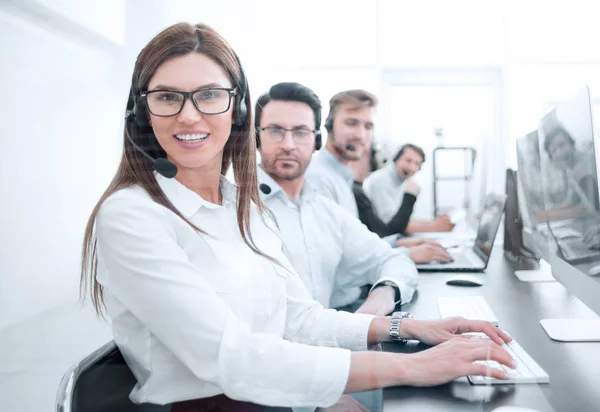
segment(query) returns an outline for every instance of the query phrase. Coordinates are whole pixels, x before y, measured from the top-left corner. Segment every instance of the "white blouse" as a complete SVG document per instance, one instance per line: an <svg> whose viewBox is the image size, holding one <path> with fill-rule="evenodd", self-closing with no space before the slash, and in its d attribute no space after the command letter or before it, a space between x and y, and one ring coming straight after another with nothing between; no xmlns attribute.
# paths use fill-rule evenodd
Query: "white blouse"
<svg viewBox="0 0 600 412"><path fill-rule="evenodd" d="M314 301L282 252L281 240L273 226L262 219L255 204L251 210L251 234L257 248L282 263L285 269L254 253L244 242L237 227L236 208L236 188L224 178L221 179L222 207L208 202L175 180L156 175L157 181L169 200L182 214L206 233L198 233L168 209L154 202L141 187L132 187L113 194L102 204L96 220L98 263L98 280L103 286L107 313L111 319L114 338L138 382L131 394L133 402L162 404L223 394L233 399L276 406L327 406L337 402L344 390L349 374L350 350L366 350L368 330L373 316L327 310Z"/></svg>

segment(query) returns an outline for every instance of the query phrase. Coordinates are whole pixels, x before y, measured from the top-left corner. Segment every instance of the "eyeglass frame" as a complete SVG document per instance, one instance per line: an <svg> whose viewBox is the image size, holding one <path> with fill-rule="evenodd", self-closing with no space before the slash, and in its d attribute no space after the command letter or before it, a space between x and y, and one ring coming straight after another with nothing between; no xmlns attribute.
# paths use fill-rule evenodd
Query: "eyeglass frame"
<svg viewBox="0 0 600 412"><path fill-rule="evenodd" d="M186 100L190 100L194 106L200 113L208 115L215 115L225 113L231 108L231 98L238 95L238 91L237 87L232 88L216 87L206 87L195 90L189 92L185 92L177 90L161 89L146 91L140 93L140 98L143 98L148 111L153 115L159 117L171 117L180 114L184 107ZM152 112L148 103L148 95L159 92L166 92L177 93L184 96L180 109L176 113L168 115L159 115ZM221 112L213 113L206 113L201 111L193 97L194 94L201 91L207 91L210 90L223 90L228 92L229 96L227 108Z"/></svg>
<svg viewBox="0 0 600 412"><path fill-rule="evenodd" d="M276 126L269 126L265 127L256 127L256 130L261 132L270 129L274 129L283 130L284 132L280 140L277 141L277 143L282 142L285 137L286 133L289 132L292 134L292 138L296 143L296 139L294 137L294 131L296 131L300 130L309 132L314 133L315 137L315 138L321 134L320 130L315 129L301 128L303 127L292 129L287 129L282 127Z"/></svg>

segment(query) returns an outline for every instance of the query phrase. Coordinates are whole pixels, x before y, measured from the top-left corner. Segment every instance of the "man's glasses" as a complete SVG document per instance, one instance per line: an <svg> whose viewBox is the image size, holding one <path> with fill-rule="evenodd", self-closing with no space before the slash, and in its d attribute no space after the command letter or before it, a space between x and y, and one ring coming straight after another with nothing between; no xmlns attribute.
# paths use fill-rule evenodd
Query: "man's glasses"
<svg viewBox="0 0 600 412"><path fill-rule="evenodd" d="M307 128L303 128L287 129L281 127L271 126L263 128L259 127L256 129L263 133L260 134L261 139L267 139L273 143L278 143L282 141L285 136L286 132L290 132L294 141L298 144L307 144L311 142L311 137L321 132L317 130L311 130Z"/></svg>
<svg viewBox="0 0 600 412"><path fill-rule="evenodd" d="M186 99L190 99L199 112L210 115L220 114L228 111L231 105L231 97L237 95L237 88L204 88L195 91L187 92L168 90L155 90L143 92L140 96L145 99L149 112L154 115L164 117L173 116L180 113L185 103Z"/></svg>

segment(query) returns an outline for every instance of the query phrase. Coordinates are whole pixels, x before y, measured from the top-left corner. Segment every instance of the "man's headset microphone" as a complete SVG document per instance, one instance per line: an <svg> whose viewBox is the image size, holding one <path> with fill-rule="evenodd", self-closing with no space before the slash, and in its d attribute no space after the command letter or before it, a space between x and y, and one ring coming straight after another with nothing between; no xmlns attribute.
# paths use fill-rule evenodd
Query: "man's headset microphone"
<svg viewBox="0 0 600 412"><path fill-rule="evenodd" d="M333 146L337 149L343 151L344 149L348 151L352 152L356 151L356 146L352 144L349 144L343 145L338 142L333 137L332 142ZM330 136L333 130L333 119L331 118L327 118L325 122L324 127Z"/></svg>
<svg viewBox="0 0 600 412"><path fill-rule="evenodd" d="M157 154L153 156L147 151L157 152L160 147L154 135L148 118L149 114L146 104L146 95L142 92L137 91L135 87L135 79L133 79L129 95L125 117L125 133L127 138L134 148L152 163L152 169L166 178L173 178L177 175L178 169L176 165L168 159ZM231 72L229 77L238 84L235 90L235 103L233 107L233 121L235 126L240 128L244 126L248 112L245 100L247 95L247 83L244 71L238 56L234 55L240 68L240 82L238 83ZM130 132L132 126L137 128L137 134L139 138L147 141L147 146L150 150L145 150L135 142Z"/></svg>

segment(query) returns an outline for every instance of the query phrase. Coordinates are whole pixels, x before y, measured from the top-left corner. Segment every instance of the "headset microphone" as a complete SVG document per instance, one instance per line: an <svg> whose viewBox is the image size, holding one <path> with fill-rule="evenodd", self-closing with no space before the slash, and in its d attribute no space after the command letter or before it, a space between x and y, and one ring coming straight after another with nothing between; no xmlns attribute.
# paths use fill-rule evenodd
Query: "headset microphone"
<svg viewBox="0 0 600 412"><path fill-rule="evenodd" d="M267 195L271 193L271 187L264 183L259 185L259 189L262 190L260 191Z"/></svg>
<svg viewBox="0 0 600 412"><path fill-rule="evenodd" d="M129 132L128 121L129 117L134 115L132 112L127 112L126 116L125 127L125 132L128 139L135 149L143 155L152 162L152 168L158 173L167 178L174 178L178 171L177 166L173 163L165 158L160 158L154 159L138 145L134 142Z"/></svg>

